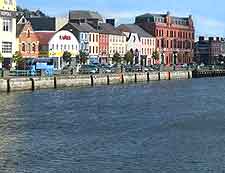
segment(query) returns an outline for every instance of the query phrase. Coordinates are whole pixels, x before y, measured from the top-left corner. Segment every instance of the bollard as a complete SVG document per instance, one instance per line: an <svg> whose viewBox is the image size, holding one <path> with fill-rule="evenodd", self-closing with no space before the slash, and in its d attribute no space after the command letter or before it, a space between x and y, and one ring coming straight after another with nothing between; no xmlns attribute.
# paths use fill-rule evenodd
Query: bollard
<svg viewBox="0 0 225 173"><path fill-rule="evenodd" d="M150 75L148 71L147 76L147 82L150 82Z"/></svg>
<svg viewBox="0 0 225 173"><path fill-rule="evenodd" d="M121 74L121 83L124 84L124 76L125 75Z"/></svg>
<svg viewBox="0 0 225 173"><path fill-rule="evenodd" d="M35 89L35 83L33 78L30 78L32 85L31 86L31 90L34 91Z"/></svg>
<svg viewBox="0 0 225 173"><path fill-rule="evenodd" d="M56 90L57 86L57 79L58 78L54 77L54 87Z"/></svg>
<svg viewBox="0 0 225 173"><path fill-rule="evenodd" d="M137 74L135 72L135 83L137 83Z"/></svg>
<svg viewBox="0 0 225 173"><path fill-rule="evenodd" d="M107 77L107 85L110 85L110 79L108 74Z"/></svg>
<svg viewBox="0 0 225 173"><path fill-rule="evenodd" d="M160 73L159 71L158 73L158 80L160 81L161 80Z"/></svg>
<svg viewBox="0 0 225 173"><path fill-rule="evenodd" d="M7 92L9 93L11 89L10 84L10 79L7 79Z"/></svg>
<svg viewBox="0 0 225 173"><path fill-rule="evenodd" d="M94 82L93 75L90 76L91 80L91 86L94 86Z"/></svg>

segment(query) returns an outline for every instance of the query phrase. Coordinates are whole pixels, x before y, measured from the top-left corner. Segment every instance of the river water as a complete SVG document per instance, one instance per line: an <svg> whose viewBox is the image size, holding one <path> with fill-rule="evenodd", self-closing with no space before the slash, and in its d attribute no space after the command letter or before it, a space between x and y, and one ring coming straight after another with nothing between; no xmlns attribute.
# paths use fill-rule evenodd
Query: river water
<svg viewBox="0 0 225 173"><path fill-rule="evenodd" d="M7 94L0 94L0 173L7 173L93 173L118 173L122 172L129 173L219 173L225 173L225 78L207 78L179 81L168 81L154 82L147 84L104 86L92 88L80 88L60 90L44 90L32 92L19 92Z"/></svg>

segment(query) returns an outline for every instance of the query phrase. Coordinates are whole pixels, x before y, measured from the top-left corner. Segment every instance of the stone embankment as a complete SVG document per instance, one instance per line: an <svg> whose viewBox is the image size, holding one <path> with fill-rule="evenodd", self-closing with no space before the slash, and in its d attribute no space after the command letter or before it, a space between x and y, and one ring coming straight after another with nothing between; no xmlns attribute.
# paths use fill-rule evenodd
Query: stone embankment
<svg viewBox="0 0 225 173"><path fill-rule="evenodd" d="M93 86L100 85L105 85L120 84L131 83L156 81L163 80L171 80L188 79L192 79L192 71L175 71L171 72L162 72L140 73L131 73L111 74L107 74L85 75L66 76L44 77L26 77L22 78L22 77L4 79L0 79L0 91L4 92L19 91L29 90L46 89L56 88L75 87Z"/></svg>

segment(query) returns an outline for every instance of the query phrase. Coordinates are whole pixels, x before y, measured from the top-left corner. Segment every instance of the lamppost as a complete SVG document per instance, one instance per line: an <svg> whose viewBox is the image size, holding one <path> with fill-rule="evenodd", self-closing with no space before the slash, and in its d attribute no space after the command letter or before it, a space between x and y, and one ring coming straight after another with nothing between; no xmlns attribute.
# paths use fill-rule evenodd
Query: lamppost
<svg viewBox="0 0 225 173"><path fill-rule="evenodd" d="M175 71L176 70L177 58L177 53L179 52L175 51L173 53L173 70Z"/></svg>
<svg viewBox="0 0 225 173"><path fill-rule="evenodd" d="M161 42L161 47L160 54L161 58L160 67L160 71L163 71L164 69L164 40L162 37Z"/></svg>

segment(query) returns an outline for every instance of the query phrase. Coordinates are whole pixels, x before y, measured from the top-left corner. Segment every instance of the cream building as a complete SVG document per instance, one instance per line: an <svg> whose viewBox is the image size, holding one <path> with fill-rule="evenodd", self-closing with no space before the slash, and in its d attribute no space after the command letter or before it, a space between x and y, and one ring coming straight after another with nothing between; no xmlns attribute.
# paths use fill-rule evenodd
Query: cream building
<svg viewBox="0 0 225 173"><path fill-rule="evenodd" d="M154 37L149 34L137 25L133 24L123 24L119 26L118 29L126 35L127 41L127 49L128 51L132 51L134 55L134 63L137 64L145 65L149 65L154 63L154 61L152 58L152 54L156 49L156 47L155 42L156 44L155 37Z"/></svg>
<svg viewBox="0 0 225 173"><path fill-rule="evenodd" d="M3 56L5 59L5 65L9 64L12 57L16 50L16 0L0 0L0 42L0 52Z"/></svg>
<svg viewBox="0 0 225 173"><path fill-rule="evenodd" d="M110 34L109 37L109 55L111 59L113 57L115 53L119 53L121 57L125 57L123 56L125 55L127 50L126 45L126 36L124 34L117 31L117 34ZM110 63L112 63L111 61Z"/></svg>
<svg viewBox="0 0 225 173"><path fill-rule="evenodd" d="M89 35L89 58L90 62L97 63L99 62L99 33L95 32L90 32Z"/></svg>

